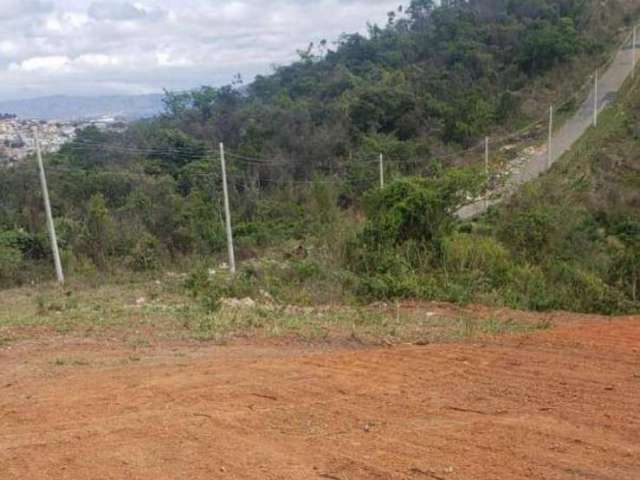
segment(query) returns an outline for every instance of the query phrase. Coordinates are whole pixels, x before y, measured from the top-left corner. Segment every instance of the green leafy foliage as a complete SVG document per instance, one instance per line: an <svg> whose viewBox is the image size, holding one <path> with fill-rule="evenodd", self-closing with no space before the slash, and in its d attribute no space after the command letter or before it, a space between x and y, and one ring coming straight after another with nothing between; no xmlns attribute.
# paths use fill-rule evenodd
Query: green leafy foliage
<svg viewBox="0 0 640 480"><path fill-rule="evenodd" d="M549 69L558 62L565 61L577 52L582 46L572 18L563 17L555 24L547 20L536 23L534 27L529 29L525 35L523 43L517 54L518 64L530 74Z"/></svg>
<svg viewBox="0 0 640 480"><path fill-rule="evenodd" d="M463 170L451 169L432 178L406 178L395 181L384 189L371 191L365 198L364 205L367 216L367 223L360 239L365 244L374 247L401 245L409 241L424 243L434 243L450 231L455 221L455 213L464 203L467 198L472 198L478 191L482 182L482 177L472 170Z"/></svg>
<svg viewBox="0 0 640 480"><path fill-rule="evenodd" d="M155 270L160 266L162 256L161 245L158 239L148 233L143 233L136 243L131 252L128 264L131 269L138 272Z"/></svg>
<svg viewBox="0 0 640 480"><path fill-rule="evenodd" d="M566 92L576 80L563 78L572 66L599 62L598 55L635 11L623 0L612 0L605 10L596 0L447 1L413 0L405 10L390 12L386 26L371 25L367 34L343 35L333 48L325 41L299 52L299 60L243 86L240 77L227 86L166 94L164 115L129 125L123 133L107 133L91 127L78 133L77 139L46 159L53 208L65 262L78 272L119 268L144 272L194 261L217 266L225 260L226 243L219 163L211 154L222 140L227 147L232 222L241 268L234 280L199 267L186 285L211 313L215 312L224 296L256 296L265 292L277 302L305 303L410 298L476 301L540 310L561 308L608 313L636 309L640 268L637 217L628 206L638 203L639 173L632 163L618 161L637 151L639 112L620 112L595 133L602 137L561 173L566 180L527 189L475 225L462 225L453 213L481 189L484 177L477 171L455 168L465 162L454 153L492 131L501 133L540 114L539 95L556 95L547 85ZM11 284L42 276L37 267L52 265L35 171L26 163L0 174L0 283ZM387 187L379 189L377 156L384 153ZM630 141L611 154L601 145L617 141L621 130Z"/></svg>
<svg viewBox="0 0 640 480"><path fill-rule="evenodd" d="M23 261L23 256L19 249L0 243L0 284L5 284L16 281Z"/></svg>

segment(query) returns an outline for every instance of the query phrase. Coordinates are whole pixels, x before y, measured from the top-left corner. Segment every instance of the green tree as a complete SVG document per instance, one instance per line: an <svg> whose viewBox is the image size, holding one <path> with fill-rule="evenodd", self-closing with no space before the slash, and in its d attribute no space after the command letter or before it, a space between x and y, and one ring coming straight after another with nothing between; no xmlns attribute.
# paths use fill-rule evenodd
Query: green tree
<svg viewBox="0 0 640 480"><path fill-rule="evenodd" d="M517 56L517 60L521 67L529 74L537 73L549 69L555 64L566 60L577 52L581 46L573 20L569 18L562 18L559 23L552 23L546 20L536 23L534 27L528 30L520 47Z"/></svg>
<svg viewBox="0 0 640 480"><path fill-rule="evenodd" d="M612 272L614 279L635 303L638 299L639 293L638 291L640 278L640 222L628 219L615 226L614 231L617 240L620 242L614 250L612 268Z"/></svg>
<svg viewBox="0 0 640 480"><path fill-rule="evenodd" d="M115 233L113 220L106 205L104 197L100 194L94 194L90 199L88 204L86 218L83 231L81 235L81 248L84 252L94 263L100 269L104 269L107 265L107 259L113 250Z"/></svg>

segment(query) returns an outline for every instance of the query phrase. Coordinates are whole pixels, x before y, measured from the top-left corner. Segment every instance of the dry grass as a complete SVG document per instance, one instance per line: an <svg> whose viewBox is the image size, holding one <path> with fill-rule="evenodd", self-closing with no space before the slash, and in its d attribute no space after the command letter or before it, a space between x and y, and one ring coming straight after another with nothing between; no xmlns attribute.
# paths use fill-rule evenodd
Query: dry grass
<svg viewBox="0 0 640 480"><path fill-rule="evenodd" d="M453 341L487 335L521 332L549 327L545 323L480 316L453 306L422 306L418 308L403 308L398 305L297 307L263 303L247 306L223 305L219 312L209 312L183 290L181 277L166 275L157 280L138 280L110 282L100 286L85 285L81 281L62 289L53 284L0 291L0 348L15 341L63 336L88 337L121 342L135 348L162 342L193 341L224 343L239 337L272 338L288 337L308 342L352 342L366 344L409 342L427 343Z"/></svg>

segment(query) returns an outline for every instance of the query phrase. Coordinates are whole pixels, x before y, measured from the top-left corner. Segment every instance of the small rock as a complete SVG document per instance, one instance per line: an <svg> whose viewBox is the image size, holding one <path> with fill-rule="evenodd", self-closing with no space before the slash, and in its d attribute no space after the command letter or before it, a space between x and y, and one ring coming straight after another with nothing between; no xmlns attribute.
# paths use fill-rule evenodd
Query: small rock
<svg viewBox="0 0 640 480"><path fill-rule="evenodd" d="M247 297L243 299L231 298L226 298L222 300L222 304L228 307L242 309L248 309L256 307L256 302L252 299Z"/></svg>
<svg viewBox="0 0 640 480"><path fill-rule="evenodd" d="M274 299L270 293L265 290L261 289L260 289L259 293L263 298L272 303L274 303Z"/></svg>
<svg viewBox="0 0 640 480"><path fill-rule="evenodd" d="M246 308L251 308L255 307L256 303L253 299L246 297L248 298L245 298L240 301L241 305L242 306Z"/></svg>
<svg viewBox="0 0 640 480"><path fill-rule="evenodd" d="M141 306L145 304L146 302L146 301L145 297L141 297L136 300L136 305Z"/></svg>

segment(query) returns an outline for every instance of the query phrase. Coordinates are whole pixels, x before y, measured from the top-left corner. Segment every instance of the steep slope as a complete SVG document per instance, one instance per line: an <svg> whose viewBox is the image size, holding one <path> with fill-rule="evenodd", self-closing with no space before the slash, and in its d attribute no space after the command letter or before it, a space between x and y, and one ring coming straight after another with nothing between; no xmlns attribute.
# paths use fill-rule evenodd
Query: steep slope
<svg viewBox="0 0 640 480"><path fill-rule="evenodd" d="M509 177L503 186L485 195L491 197L490 201L480 200L461 209L458 215L463 219L472 218L486 211L490 205L495 204L518 190L523 184L536 178L548 169L573 147L589 128L595 125L597 115L614 101L625 80L634 75L638 52L637 45L633 45L633 36L630 32L619 50L614 55L605 71L599 71L598 76L594 76L594 84L585 100L575 113L568 118L546 143L543 149L538 149L532 153L522 153L518 156L517 161L508 166Z"/></svg>
<svg viewBox="0 0 640 480"><path fill-rule="evenodd" d="M601 301L614 291L623 295L616 300L608 299L620 307L627 300L636 302L640 295L638 282L640 278L640 134L637 127L640 121L640 76L624 85L616 103L602 113L597 128L591 128L566 154L562 156L548 173L526 186L503 205L490 212L487 218L480 221L478 229L491 231L519 258L557 280L556 286L563 284L577 284L586 279L593 285L600 284Z"/></svg>
<svg viewBox="0 0 640 480"><path fill-rule="evenodd" d="M567 204L599 215L610 216L625 215L640 219L640 214L636 210L640 203L640 133L637 127L640 121L640 77L636 77L633 81L628 82L620 93L618 101L600 115L598 128L590 130L568 153L563 156L547 175L541 178L535 188L543 189L556 195L564 196Z"/></svg>

